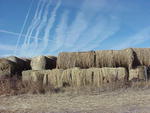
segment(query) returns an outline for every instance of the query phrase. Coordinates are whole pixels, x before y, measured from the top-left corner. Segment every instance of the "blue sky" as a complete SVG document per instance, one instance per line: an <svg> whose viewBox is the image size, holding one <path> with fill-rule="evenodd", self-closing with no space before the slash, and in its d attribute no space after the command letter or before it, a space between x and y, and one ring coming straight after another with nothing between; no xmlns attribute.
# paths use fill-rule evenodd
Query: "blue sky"
<svg viewBox="0 0 150 113"><path fill-rule="evenodd" d="M7 56L11 55L24 56L52 55L56 55L60 52L65 51L65 52L76 51L102 50L109 49L121 49L131 47L139 47L145 48L150 47L150 0L0 0L0 56Z"/></svg>

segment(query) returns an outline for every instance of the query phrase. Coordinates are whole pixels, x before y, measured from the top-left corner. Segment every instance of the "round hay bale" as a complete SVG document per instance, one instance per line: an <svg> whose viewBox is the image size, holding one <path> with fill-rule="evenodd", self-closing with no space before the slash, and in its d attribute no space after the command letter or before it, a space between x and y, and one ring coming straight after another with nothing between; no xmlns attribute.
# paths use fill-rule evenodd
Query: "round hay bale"
<svg viewBox="0 0 150 113"><path fill-rule="evenodd" d="M4 78L11 77L16 74L16 66L17 68L16 64L6 59L0 59L0 78Z"/></svg>
<svg viewBox="0 0 150 113"><path fill-rule="evenodd" d="M48 56L50 57L43 56L40 56L32 58L31 63L32 70L40 70L51 69L56 68L56 57L52 57Z"/></svg>
<svg viewBox="0 0 150 113"><path fill-rule="evenodd" d="M66 69L75 67L86 68L94 67L95 65L95 52L93 51L89 51L91 52L74 52L70 53L64 52L59 54L58 57L57 64L57 68L62 69Z"/></svg>
<svg viewBox="0 0 150 113"><path fill-rule="evenodd" d="M129 71L129 80L135 80L133 79L142 80L147 80L148 76L147 78L148 74L147 76L147 67L145 66L138 66L137 68L131 69Z"/></svg>

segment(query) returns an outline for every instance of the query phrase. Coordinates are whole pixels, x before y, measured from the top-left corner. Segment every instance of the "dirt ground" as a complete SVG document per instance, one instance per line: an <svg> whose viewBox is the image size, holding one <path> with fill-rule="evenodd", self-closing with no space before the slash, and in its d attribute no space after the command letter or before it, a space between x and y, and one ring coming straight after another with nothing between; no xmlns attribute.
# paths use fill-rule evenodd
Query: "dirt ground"
<svg viewBox="0 0 150 113"><path fill-rule="evenodd" d="M150 113L150 89L142 90L133 90L129 89L127 90L120 90L112 92L104 92L100 94L87 94L67 93L49 94L49 93L42 95L34 95L28 94L16 96L0 96L0 112L9 113L60 113Z"/></svg>

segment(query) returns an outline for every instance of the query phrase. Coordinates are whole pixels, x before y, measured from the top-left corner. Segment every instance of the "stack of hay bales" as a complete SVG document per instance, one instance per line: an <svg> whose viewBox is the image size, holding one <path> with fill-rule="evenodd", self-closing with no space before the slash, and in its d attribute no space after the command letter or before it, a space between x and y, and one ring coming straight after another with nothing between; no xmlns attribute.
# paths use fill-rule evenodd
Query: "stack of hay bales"
<svg viewBox="0 0 150 113"><path fill-rule="evenodd" d="M147 72L147 67L145 66L139 66L134 69L129 70L129 80L135 80L133 79L140 80L147 80L148 77Z"/></svg>
<svg viewBox="0 0 150 113"><path fill-rule="evenodd" d="M44 77L43 84L46 85L50 85L54 87L55 88L62 87L62 83L61 78L63 71L62 69L54 69L52 70L48 70L44 71L43 75L44 73Z"/></svg>
<svg viewBox="0 0 150 113"><path fill-rule="evenodd" d="M133 48L134 52L135 52L135 56L137 60L136 59L137 64L135 65L139 66L137 65L141 66L145 66L150 67L150 48Z"/></svg>
<svg viewBox="0 0 150 113"><path fill-rule="evenodd" d="M100 87L102 84L111 83L119 80L120 81L124 81L124 79L127 75L128 77L127 70L124 68L91 68L87 69L71 68L73 69L68 69L63 71L62 78L63 85L65 82L65 84L69 84L69 86L73 86L78 87L85 86L89 85L90 86Z"/></svg>
<svg viewBox="0 0 150 113"><path fill-rule="evenodd" d="M100 68L105 67L125 67L131 69L133 66L134 57L133 50L129 48L130 49L120 50L108 50L100 51L96 51L96 67Z"/></svg>
<svg viewBox="0 0 150 113"><path fill-rule="evenodd" d="M84 70L86 69L73 68L69 68L71 69L67 69L63 71L62 76L62 80L61 78L64 87L65 85L70 86L79 86L84 85L84 80L83 80L85 77L84 78L85 72Z"/></svg>
<svg viewBox="0 0 150 113"><path fill-rule="evenodd" d="M40 70L51 69L56 68L56 62L57 58L52 56L47 56L49 57L43 56L40 56L32 58L31 63L32 70Z"/></svg>
<svg viewBox="0 0 150 113"><path fill-rule="evenodd" d="M6 59L0 59L0 79L3 78L11 77L16 74L16 68L17 68L16 64Z"/></svg>
<svg viewBox="0 0 150 113"><path fill-rule="evenodd" d="M31 69L30 64L30 59L20 58L14 56L11 56L6 58L7 59L15 63L16 63L17 67L17 69L16 69L18 74L21 74L23 70L27 70Z"/></svg>
<svg viewBox="0 0 150 113"><path fill-rule="evenodd" d="M86 68L94 67L95 65L95 52L93 51L89 52L77 52L67 53L63 52L65 53L61 53L58 55L57 64L57 68L62 69L66 69L75 67Z"/></svg>
<svg viewBox="0 0 150 113"><path fill-rule="evenodd" d="M22 81L25 82L37 82L40 83L38 82L43 83L44 75L42 71L30 70L26 71L23 71L22 74Z"/></svg>

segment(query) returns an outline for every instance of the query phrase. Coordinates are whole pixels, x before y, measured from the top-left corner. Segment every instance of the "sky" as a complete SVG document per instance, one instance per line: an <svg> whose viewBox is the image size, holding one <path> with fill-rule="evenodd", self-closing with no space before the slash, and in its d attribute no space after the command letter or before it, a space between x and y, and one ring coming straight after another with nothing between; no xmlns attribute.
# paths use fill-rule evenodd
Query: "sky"
<svg viewBox="0 0 150 113"><path fill-rule="evenodd" d="M0 57L14 55L18 56L29 57L43 55L58 55L59 52L89 51L94 50L102 50L115 49L115 50L133 47L138 48L146 48L150 47L150 0L0 0Z"/></svg>

